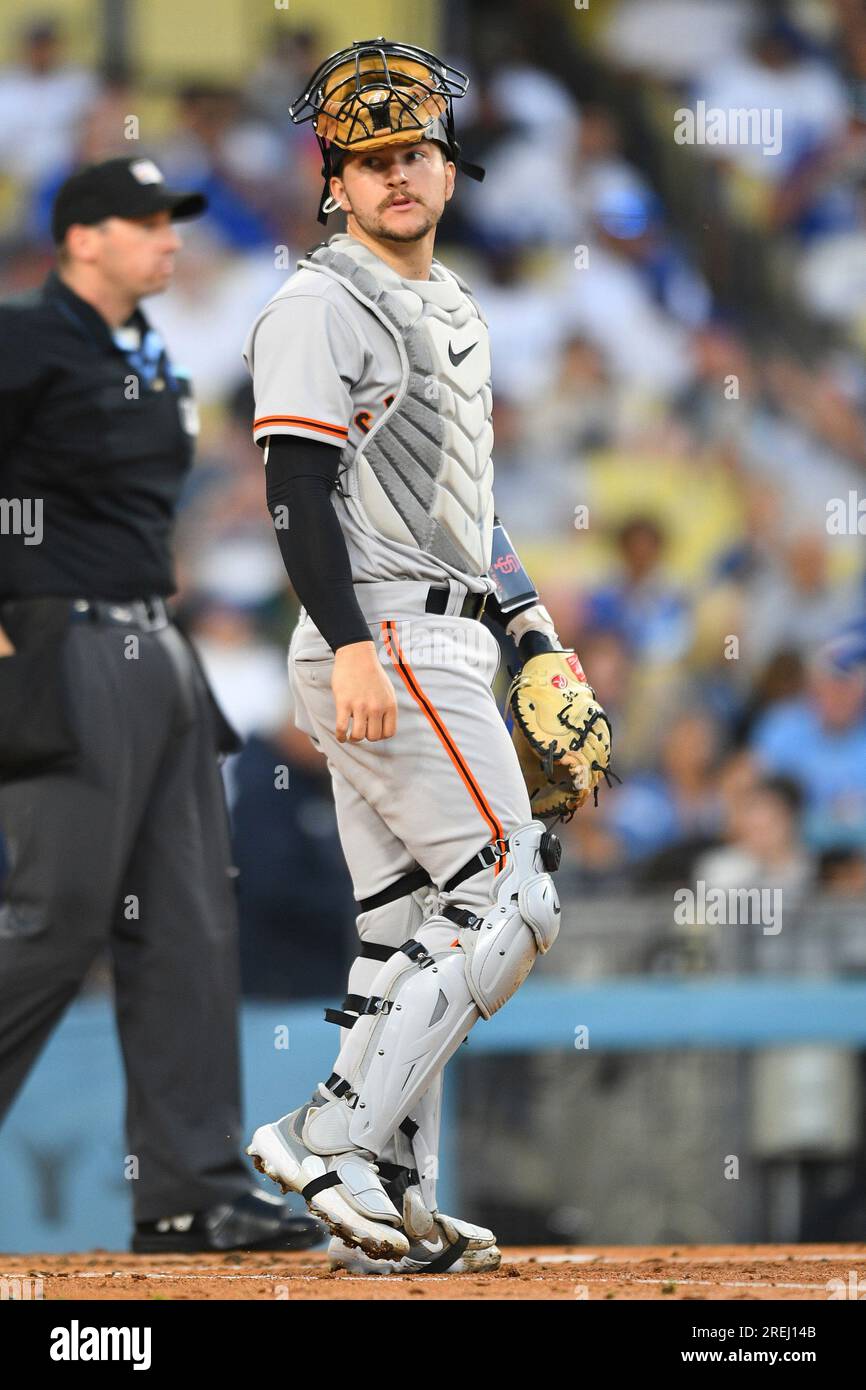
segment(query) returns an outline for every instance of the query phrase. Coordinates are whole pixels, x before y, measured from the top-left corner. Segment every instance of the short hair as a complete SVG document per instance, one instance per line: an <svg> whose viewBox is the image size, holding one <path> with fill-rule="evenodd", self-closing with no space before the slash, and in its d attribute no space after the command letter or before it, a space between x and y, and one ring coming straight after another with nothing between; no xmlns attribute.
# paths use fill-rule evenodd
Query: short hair
<svg viewBox="0 0 866 1390"><path fill-rule="evenodd" d="M72 257L69 248L67 238L69 229L67 229L61 241L55 244L55 256L58 265L62 267L67 266L71 263ZM90 225L96 226L100 228L104 228L109 218L103 218L98 222Z"/></svg>
<svg viewBox="0 0 866 1390"><path fill-rule="evenodd" d="M389 147L382 146L370 150L360 149L351 149L339 150L338 156L335 158L332 147L332 163L331 174L342 177L342 171L346 157L352 155L363 156L369 154L377 154ZM451 160L451 156L442 142L438 140L432 141L422 141L412 142L417 145L433 143L442 153L443 165Z"/></svg>
<svg viewBox="0 0 866 1390"><path fill-rule="evenodd" d="M799 783L789 776L778 774L766 776L760 779L756 788L757 793L769 795L783 804L792 818L797 819L802 811L805 799L803 788Z"/></svg>

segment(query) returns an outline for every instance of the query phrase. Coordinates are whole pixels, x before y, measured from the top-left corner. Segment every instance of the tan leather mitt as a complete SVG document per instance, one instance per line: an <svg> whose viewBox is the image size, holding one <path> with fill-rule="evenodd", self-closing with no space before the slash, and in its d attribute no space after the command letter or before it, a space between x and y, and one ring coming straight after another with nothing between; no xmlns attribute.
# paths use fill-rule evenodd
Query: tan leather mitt
<svg viewBox="0 0 866 1390"><path fill-rule="evenodd" d="M533 816L569 818L594 794L601 779L608 780L611 751L611 730L609 720L583 676L576 654L569 650L542 653L529 659L513 679L507 697L514 716L513 740L529 793Z"/></svg>

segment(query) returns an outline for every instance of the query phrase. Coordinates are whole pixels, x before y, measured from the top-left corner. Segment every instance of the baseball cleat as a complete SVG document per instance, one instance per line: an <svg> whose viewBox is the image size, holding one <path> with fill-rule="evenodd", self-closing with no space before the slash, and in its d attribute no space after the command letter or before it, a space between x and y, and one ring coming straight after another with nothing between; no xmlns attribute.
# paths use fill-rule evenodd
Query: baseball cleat
<svg viewBox="0 0 866 1390"><path fill-rule="evenodd" d="M500 1268L501 1254L492 1232L484 1228L436 1213L434 1233L426 1238L412 1238L409 1253L399 1259L375 1259L356 1249L349 1248L339 1237L331 1239L328 1249L329 1266L332 1270L343 1269L355 1274L382 1275L452 1273L456 1274L490 1272Z"/></svg>
<svg viewBox="0 0 866 1390"><path fill-rule="evenodd" d="M400 1259L409 1253L411 1241L397 1228L401 1215L391 1202L371 1161L360 1152L320 1155L307 1148L303 1138L304 1124L313 1102L307 1102L276 1122L258 1127L246 1151L257 1169L278 1184L284 1192L293 1191L303 1195L310 1211L350 1248L358 1248L375 1260Z"/></svg>

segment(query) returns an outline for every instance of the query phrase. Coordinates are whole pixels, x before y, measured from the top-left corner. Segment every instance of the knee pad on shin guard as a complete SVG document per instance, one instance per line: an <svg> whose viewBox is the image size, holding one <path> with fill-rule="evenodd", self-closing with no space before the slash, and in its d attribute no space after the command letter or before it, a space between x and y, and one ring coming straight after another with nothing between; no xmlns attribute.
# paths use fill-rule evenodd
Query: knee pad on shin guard
<svg viewBox="0 0 866 1390"><path fill-rule="evenodd" d="M560 905L552 877L545 867L543 843L546 831L542 822L534 821L509 835L509 860L506 868L496 881L496 901L483 917L454 908L449 915L465 929L461 939L466 953L466 971L469 987L483 1017L488 1020L516 991L529 973L537 955L548 951L558 935L560 920Z"/></svg>

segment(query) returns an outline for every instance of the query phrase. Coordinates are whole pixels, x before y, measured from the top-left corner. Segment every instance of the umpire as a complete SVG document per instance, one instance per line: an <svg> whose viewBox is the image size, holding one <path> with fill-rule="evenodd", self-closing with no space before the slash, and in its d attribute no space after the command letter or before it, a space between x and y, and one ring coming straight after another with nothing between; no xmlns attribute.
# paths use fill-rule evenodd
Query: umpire
<svg viewBox="0 0 866 1390"><path fill-rule="evenodd" d="M58 264L39 291L0 303L0 826L6 839L10 868L0 918L0 1120L98 953L108 945L112 956L118 1026L126 1072L128 1150L138 1161L138 1179L132 1183L135 1252L306 1248L322 1238L319 1224L257 1188L242 1156L237 1028L238 947L229 840L218 753L235 746L190 646L167 616L164 599L175 590L169 542L174 512L193 457L195 417L189 382L173 364L137 304L168 287L180 241L172 221L204 212L204 195L169 190L153 161L123 157L73 173L57 194L52 225Z"/></svg>

